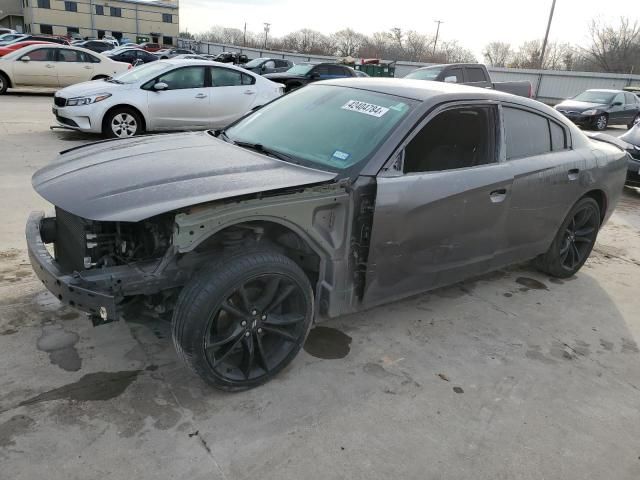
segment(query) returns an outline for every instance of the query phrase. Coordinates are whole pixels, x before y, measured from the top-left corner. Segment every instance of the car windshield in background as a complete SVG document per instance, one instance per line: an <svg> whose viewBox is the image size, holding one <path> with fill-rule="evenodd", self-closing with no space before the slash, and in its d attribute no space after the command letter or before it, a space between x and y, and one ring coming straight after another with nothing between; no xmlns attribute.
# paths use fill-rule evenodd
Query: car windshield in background
<svg viewBox="0 0 640 480"><path fill-rule="evenodd" d="M287 73L297 74L300 75L305 75L316 65L310 64L297 64L287 70Z"/></svg>
<svg viewBox="0 0 640 480"><path fill-rule="evenodd" d="M616 94L614 93L603 91L586 91L573 98L573 100L585 102L589 103L604 104L609 104L613 99Z"/></svg>
<svg viewBox="0 0 640 480"><path fill-rule="evenodd" d="M250 68L260 66L262 62L263 62L267 59L265 58L257 58L250 61L244 65L245 67Z"/></svg>
<svg viewBox="0 0 640 480"><path fill-rule="evenodd" d="M262 146L264 150L279 153L312 167L333 171L345 170L365 160L395 128L413 107L415 102L405 98L362 90L328 85L306 87L268 105L226 130L225 135L233 141Z"/></svg>
<svg viewBox="0 0 640 480"><path fill-rule="evenodd" d="M166 63L155 62L153 63L149 63L132 69L113 77L112 80L116 83L132 84L152 77L172 67L171 65Z"/></svg>
<svg viewBox="0 0 640 480"><path fill-rule="evenodd" d="M408 79L429 80L435 80L440 73L444 69L441 67L431 68L416 70L407 74L404 78Z"/></svg>

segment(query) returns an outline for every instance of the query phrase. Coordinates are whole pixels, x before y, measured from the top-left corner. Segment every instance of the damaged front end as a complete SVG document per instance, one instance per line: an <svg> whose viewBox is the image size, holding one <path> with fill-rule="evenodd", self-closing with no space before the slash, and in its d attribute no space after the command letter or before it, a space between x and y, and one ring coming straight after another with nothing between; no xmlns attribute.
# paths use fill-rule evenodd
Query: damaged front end
<svg viewBox="0 0 640 480"><path fill-rule="evenodd" d="M151 295L182 285L190 269L177 264L177 258L171 245L172 223L173 215L136 223L91 221L57 208L55 217L45 217L42 212L31 213L26 228L26 236L30 261L36 274L45 286L61 301L90 315L94 325L108 323L118 319L122 305L127 298L139 295ZM52 245L53 257L47 246Z"/></svg>

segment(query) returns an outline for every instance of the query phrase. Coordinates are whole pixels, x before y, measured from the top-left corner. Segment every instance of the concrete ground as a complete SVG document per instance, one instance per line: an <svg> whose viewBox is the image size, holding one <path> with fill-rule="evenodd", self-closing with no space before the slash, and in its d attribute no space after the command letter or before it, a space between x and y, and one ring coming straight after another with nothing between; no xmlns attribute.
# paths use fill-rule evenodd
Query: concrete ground
<svg viewBox="0 0 640 480"><path fill-rule="evenodd" d="M176 361L167 324L141 317L93 329L85 317L58 303L33 276L24 251L23 225L30 210L51 208L30 189L30 174L51 161L57 151L92 141L95 137L47 129L52 121L50 96L13 94L0 98L0 180L2 229L0 236L0 478L5 479L213 479L388 478L453 479L596 479L637 480L640 476L640 312L640 193L628 188L610 223L603 229L592 257L577 276L567 281L553 280L524 265L325 324L311 333L316 339L272 383L246 393L226 394L208 388ZM338 351L345 357L331 360L319 358Z"/></svg>

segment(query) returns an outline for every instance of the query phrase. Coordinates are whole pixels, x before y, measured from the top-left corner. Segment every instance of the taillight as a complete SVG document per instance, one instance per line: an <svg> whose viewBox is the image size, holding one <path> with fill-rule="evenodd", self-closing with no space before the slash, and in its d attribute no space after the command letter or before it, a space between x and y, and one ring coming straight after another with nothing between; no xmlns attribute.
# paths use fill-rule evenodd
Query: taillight
<svg viewBox="0 0 640 480"><path fill-rule="evenodd" d="M128 69L131 69L132 67L132 66L130 63L128 66Z"/></svg>

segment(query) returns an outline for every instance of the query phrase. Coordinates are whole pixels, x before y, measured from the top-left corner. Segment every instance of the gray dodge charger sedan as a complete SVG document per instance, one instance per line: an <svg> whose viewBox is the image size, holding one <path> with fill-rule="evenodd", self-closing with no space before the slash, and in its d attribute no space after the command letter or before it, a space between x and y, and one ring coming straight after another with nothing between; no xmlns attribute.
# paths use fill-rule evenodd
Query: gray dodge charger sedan
<svg viewBox="0 0 640 480"><path fill-rule="evenodd" d="M370 78L336 80L312 84L254 111L222 131L155 136L101 142L64 151L59 159L33 176L35 190L55 206L55 218L33 213L26 227L29 254L35 272L49 290L63 302L89 313L96 325L117 320L125 307L137 299L149 308L172 314L173 341L182 360L208 383L224 390L242 390L264 383L285 367L298 353L314 320L352 313L529 259L542 271L557 278L573 276L588 258L601 226L613 212L625 181L628 156L616 145L591 140L561 114L536 101L484 89L424 81ZM45 244L52 244L53 258Z"/></svg>

